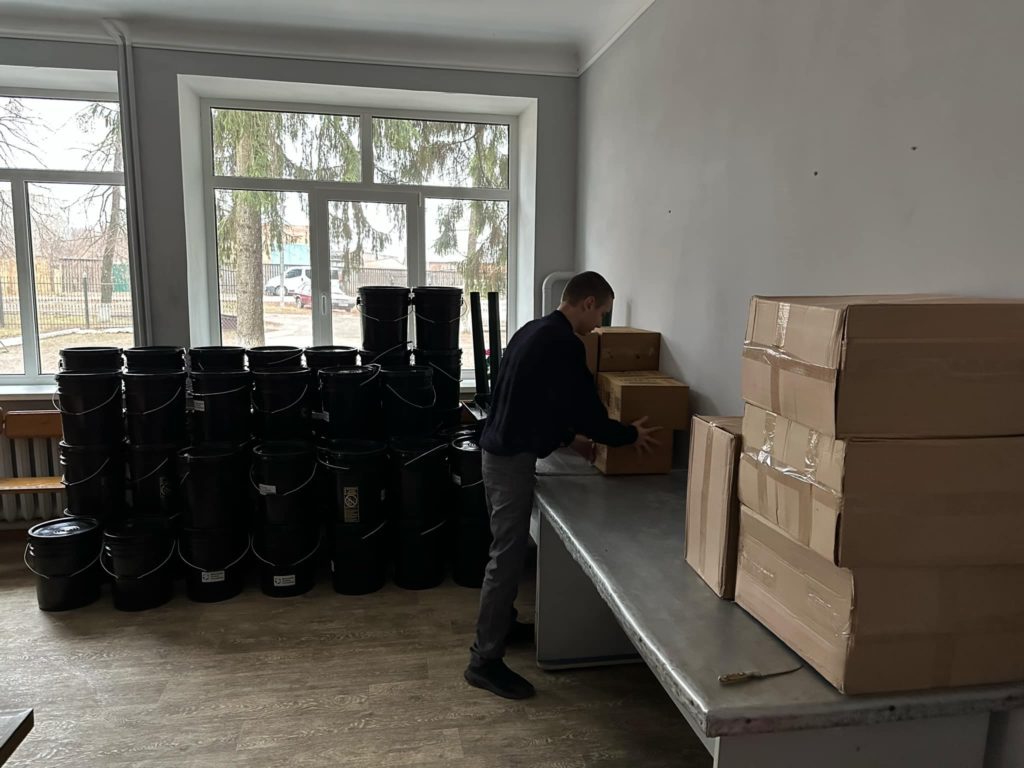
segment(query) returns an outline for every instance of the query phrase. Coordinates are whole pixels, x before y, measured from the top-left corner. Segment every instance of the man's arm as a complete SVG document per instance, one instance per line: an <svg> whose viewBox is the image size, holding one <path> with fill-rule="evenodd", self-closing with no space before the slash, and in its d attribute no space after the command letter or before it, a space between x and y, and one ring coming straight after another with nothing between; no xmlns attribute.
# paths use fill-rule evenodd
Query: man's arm
<svg viewBox="0 0 1024 768"><path fill-rule="evenodd" d="M565 382L562 400L571 416L570 421L574 432L588 437L594 441L612 447L618 447L635 444L639 435L637 428L609 418L607 411L598 394L593 376L587 367L585 349L581 341L574 338L570 348L566 349L560 378Z"/></svg>

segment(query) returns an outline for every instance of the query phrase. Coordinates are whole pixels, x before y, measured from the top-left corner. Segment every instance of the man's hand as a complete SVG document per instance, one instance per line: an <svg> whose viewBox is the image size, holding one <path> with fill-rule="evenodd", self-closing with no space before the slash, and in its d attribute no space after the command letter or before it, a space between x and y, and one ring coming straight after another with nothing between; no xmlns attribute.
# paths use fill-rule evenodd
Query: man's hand
<svg viewBox="0 0 1024 768"><path fill-rule="evenodd" d="M590 439L581 435L577 435L574 439L570 446L573 450L590 463L593 464L596 459L596 444Z"/></svg>
<svg viewBox="0 0 1024 768"><path fill-rule="evenodd" d="M634 445L638 453L649 453L661 443L653 438L653 434L660 431L661 427L646 427L647 417L643 417L632 424L638 431L638 437Z"/></svg>

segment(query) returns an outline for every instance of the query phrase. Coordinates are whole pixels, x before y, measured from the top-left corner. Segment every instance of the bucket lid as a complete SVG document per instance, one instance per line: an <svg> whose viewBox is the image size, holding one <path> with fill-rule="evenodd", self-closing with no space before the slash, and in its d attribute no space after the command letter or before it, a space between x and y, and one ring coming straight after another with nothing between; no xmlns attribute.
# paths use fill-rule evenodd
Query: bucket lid
<svg viewBox="0 0 1024 768"><path fill-rule="evenodd" d="M378 368L374 366L362 365L364 366L337 366L321 369L319 372L320 380L326 382L331 381L340 382L346 380L354 380L362 378L368 378L377 374Z"/></svg>
<svg viewBox="0 0 1024 768"><path fill-rule="evenodd" d="M171 518L149 515L126 518L107 527L104 532L104 539L108 541L120 541L136 539L142 537L162 537L171 533Z"/></svg>
<svg viewBox="0 0 1024 768"><path fill-rule="evenodd" d="M391 368L383 367L380 372L387 381L394 382L401 380L410 380L428 384L432 380L433 374L433 369L427 366L410 366L403 368Z"/></svg>
<svg viewBox="0 0 1024 768"><path fill-rule="evenodd" d="M74 382L107 381L120 380L122 373L120 369L115 370L93 371L61 371L54 374L55 380L59 383L63 381L69 383Z"/></svg>
<svg viewBox="0 0 1024 768"><path fill-rule="evenodd" d="M270 370L264 370L252 371L253 377L258 381L269 381L267 380L307 377L310 372L306 367L291 366L278 368Z"/></svg>
<svg viewBox="0 0 1024 768"><path fill-rule="evenodd" d="M382 441L351 439L342 439L323 442L320 447L321 455L362 458L380 456L387 452L387 444Z"/></svg>
<svg viewBox="0 0 1024 768"><path fill-rule="evenodd" d="M253 455L258 458L265 459L278 459L282 458L306 456L311 458L314 450L312 443L302 441L272 441L258 444L253 449Z"/></svg>
<svg viewBox="0 0 1024 768"><path fill-rule="evenodd" d="M134 347L124 350L124 355L139 356L143 357L169 354L184 354L184 347L176 346L152 345L142 346Z"/></svg>
<svg viewBox="0 0 1024 768"><path fill-rule="evenodd" d="M68 454L74 453L81 454L86 453L109 456L114 456L122 454L127 443L123 441L97 445L71 445L62 440L57 444L61 453Z"/></svg>
<svg viewBox="0 0 1024 768"><path fill-rule="evenodd" d="M428 295L438 297L444 297L457 298L460 300L463 293L463 289L457 287L441 286L420 286L413 289L414 296L419 296Z"/></svg>
<svg viewBox="0 0 1024 768"><path fill-rule="evenodd" d="M482 450L481 449L477 441L476 437L470 436L461 436L455 438L452 443L452 448L459 451L478 453Z"/></svg>
<svg viewBox="0 0 1024 768"><path fill-rule="evenodd" d="M77 346L64 348L59 351L60 355L73 354L84 354L100 356L103 355L118 355L122 354L121 348L108 346Z"/></svg>
<svg viewBox="0 0 1024 768"><path fill-rule="evenodd" d="M96 519L88 517L64 517L37 524L29 529L28 533L29 539L42 539L51 540L60 538L65 539L76 536L93 534L99 531L100 525Z"/></svg>
<svg viewBox="0 0 1024 768"><path fill-rule="evenodd" d="M249 354L254 353L260 354L263 353L301 353L302 349L296 346L284 345L267 345L249 348L247 351Z"/></svg>
<svg viewBox="0 0 1024 768"><path fill-rule="evenodd" d="M153 381L159 379L171 380L184 379L187 373L183 370L173 370L135 371L127 370L120 375L126 380Z"/></svg>
<svg viewBox="0 0 1024 768"><path fill-rule="evenodd" d="M240 457L246 445L238 446L231 444L217 443L186 447L178 452L178 457L187 463L206 460L236 458Z"/></svg>
<svg viewBox="0 0 1024 768"><path fill-rule="evenodd" d="M210 346L191 347L188 353L193 354L197 352L201 354L206 353L245 353L245 348L238 346L230 346L212 345Z"/></svg>
<svg viewBox="0 0 1024 768"><path fill-rule="evenodd" d="M335 353L340 354L351 354L357 351L355 347L346 346L324 345L319 346L312 346L305 349L305 353L324 354L331 354Z"/></svg>
<svg viewBox="0 0 1024 768"><path fill-rule="evenodd" d="M391 451L402 458L411 458L419 456L435 449L446 445L445 441L435 438L421 437L394 438L390 444Z"/></svg>
<svg viewBox="0 0 1024 768"><path fill-rule="evenodd" d="M397 296L402 294L409 295L411 288L400 286L363 286L358 289L359 296L376 293L379 294L391 294Z"/></svg>
<svg viewBox="0 0 1024 768"><path fill-rule="evenodd" d="M184 443L154 443L150 444L127 444L127 452L132 455L151 455L170 454L177 455L183 448Z"/></svg>
<svg viewBox="0 0 1024 768"><path fill-rule="evenodd" d="M247 370L192 370L190 374L191 378L195 380L218 381L216 380L229 381L251 380L252 373Z"/></svg>

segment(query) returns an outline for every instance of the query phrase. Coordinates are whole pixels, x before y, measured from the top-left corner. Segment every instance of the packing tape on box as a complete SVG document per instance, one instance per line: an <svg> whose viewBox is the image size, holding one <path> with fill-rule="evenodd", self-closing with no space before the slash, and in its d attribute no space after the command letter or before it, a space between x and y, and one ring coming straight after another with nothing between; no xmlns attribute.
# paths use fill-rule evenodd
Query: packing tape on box
<svg viewBox="0 0 1024 768"><path fill-rule="evenodd" d="M709 498L709 488L712 469L712 455L714 430L718 427L712 420L708 425L705 441L704 464L702 474L702 486L699 511L699 540L701 544L698 554L699 571L703 572L706 561L706 551L709 545L706 538Z"/></svg>
<svg viewBox="0 0 1024 768"><path fill-rule="evenodd" d="M785 345L791 306L788 302L779 302L777 308L775 335L775 341L774 346L779 349L783 349Z"/></svg>
<svg viewBox="0 0 1024 768"><path fill-rule="evenodd" d="M770 409L777 412L781 410L781 375L783 371L829 383L836 382L837 370L827 366L816 365L799 360L779 349L750 342L745 342L742 354L744 358L769 366L770 370Z"/></svg>

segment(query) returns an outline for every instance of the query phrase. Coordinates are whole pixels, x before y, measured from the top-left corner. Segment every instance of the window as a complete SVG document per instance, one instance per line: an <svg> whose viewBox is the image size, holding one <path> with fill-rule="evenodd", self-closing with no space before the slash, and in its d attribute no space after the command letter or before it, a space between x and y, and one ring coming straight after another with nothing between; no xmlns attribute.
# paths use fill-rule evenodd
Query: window
<svg viewBox="0 0 1024 768"><path fill-rule="evenodd" d="M361 325L356 298L360 287L371 285L436 285L499 293L503 335L508 331L509 258L515 213L515 122L507 117L442 116L359 109L310 107L205 100L202 104L207 194L216 217L210 223L219 299L219 322L210 327L210 340L251 346L276 343L361 345ZM461 335L465 368L472 368L472 347L467 296Z"/></svg>
<svg viewBox="0 0 1024 768"><path fill-rule="evenodd" d="M7 382L52 382L52 374L58 370L59 350L66 346L93 345L129 347L135 343L133 303L129 261L119 107L114 94L107 98L50 98L44 90L29 96L0 96L0 377Z"/></svg>

